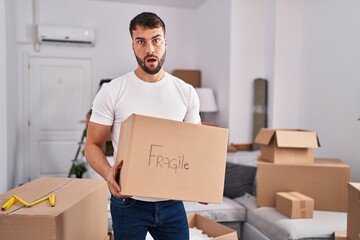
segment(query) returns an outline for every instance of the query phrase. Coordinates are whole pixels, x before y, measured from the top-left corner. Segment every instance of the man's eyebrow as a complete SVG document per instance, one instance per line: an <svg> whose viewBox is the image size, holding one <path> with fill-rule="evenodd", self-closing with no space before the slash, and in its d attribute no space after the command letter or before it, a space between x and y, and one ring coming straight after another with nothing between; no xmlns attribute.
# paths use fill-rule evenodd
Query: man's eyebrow
<svg viewBox="0 0 360 240"><path fill-rule="evenodd" d="M160 34L158 34L154 36L153 35L152 39L163 36Z"/></svg>
<svg viewBox="0 0 360 240"><path fill-rule="evenodd" d="M155 38L163 36L160 34L158 34L152 37L151 38L151 39L155 39ZM136 37L135 40L147 40L145 38L141 37Z"/></svg>

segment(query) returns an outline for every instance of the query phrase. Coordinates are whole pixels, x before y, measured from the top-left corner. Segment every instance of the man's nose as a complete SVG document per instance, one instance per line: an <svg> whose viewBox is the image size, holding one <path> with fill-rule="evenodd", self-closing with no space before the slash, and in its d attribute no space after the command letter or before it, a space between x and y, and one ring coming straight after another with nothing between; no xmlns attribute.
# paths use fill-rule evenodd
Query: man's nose
<svg viewBox="0 0 360 240"><path fill-rule="evenodd" d="M155 52L155 48L154 47L151 43L147 43L146 48L146 53L149 54L153 54Z"/></svg>

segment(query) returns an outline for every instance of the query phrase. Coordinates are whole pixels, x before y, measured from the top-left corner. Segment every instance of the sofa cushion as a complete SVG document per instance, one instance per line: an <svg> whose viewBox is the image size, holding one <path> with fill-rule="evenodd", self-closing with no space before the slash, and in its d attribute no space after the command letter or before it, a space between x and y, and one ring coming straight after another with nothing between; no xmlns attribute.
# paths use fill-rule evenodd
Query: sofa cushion
<svg viewBox="0 0 360 240"><path fill-rule="evenodd" d="M226 168L224 186L224 196L231 198L234 198L242 196L246 193L252 194L254 191L254 186L256 171L256 166L249 166L227 162L226 164Z"/></svg>
<svg viewBox="0 0 360 240"><path fill-rule="evenodd" d="M263 233L271 239L283 240L310 239L333 239L333 233L336 231L346 231L347 214L343 212L319 211L314 211L313 218L301 219L290 219L278 212L275 208L267 207L257 207L255 197L247 194L234 200L245 206L247 210L247 222Z"/></svg>
<svg viewBox="0 0 360 240"><path fill-rule="evenodd" d="M240 222L246 220L246 209L240 204L231 199L224 197L223 199L223 203L219 204L209 204L205 205L197 202L192 202L184 201L184 206L187 213L197 213L202 216L214 221L221 222Z"/></svg>
<svg viewBox="0 0 360 240"><path fill-rule="evenodd" d="M257 167L257 161L260 155L260 151L258 150L256 151L239 151L232 153L233 152L228 152L227 157L227 162L235 163L237 164L251 166Z"/></svg>

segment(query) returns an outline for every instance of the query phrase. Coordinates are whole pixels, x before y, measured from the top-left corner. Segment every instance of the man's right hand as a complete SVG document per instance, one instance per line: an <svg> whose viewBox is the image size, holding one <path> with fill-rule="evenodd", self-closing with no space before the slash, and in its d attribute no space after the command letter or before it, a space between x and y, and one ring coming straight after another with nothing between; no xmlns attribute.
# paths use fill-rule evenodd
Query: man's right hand
<svg viewBox="0 0 360 240"><path fill-rule="evenodd" d="M127 198L132 196L122 195L121 194L121 187L118 183L117 181L118 181L120 173L123 163L122 159L121 161L117 161L112 167L108 168L105 179L107 183L109 189L112 195L117 198Z"/></svg>

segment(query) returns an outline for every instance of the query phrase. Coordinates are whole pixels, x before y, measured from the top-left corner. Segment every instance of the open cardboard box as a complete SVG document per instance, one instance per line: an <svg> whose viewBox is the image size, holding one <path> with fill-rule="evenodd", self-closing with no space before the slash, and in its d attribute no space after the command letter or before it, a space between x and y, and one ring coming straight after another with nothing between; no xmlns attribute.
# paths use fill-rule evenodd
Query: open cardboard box
<svg viewBox="0 0 360 240"><path fill-rule="evenodd" d="M234 230L221 224L217 223L206 218L198 214L189 214L187 218L188 218L189 228L193 228L195 227L202 230L202 231L210 237L213 237L214 240L238 240L238 238L236 230Z"/></svg>
<svg viewBox="0 0 360 240"><path fill-rule="evenodd" d="M94 240L105 239L108 233L108 229L107 206L108 202L107 197L108 192L106 183L102 180L90 179L54 178L42 177L0 195L0 205L2 206L15 194L29 203L52 193L56 196L56 205L52 208L48 201L44 201L30 207L26 207L18 201L5 211L0 211L0 239L13 240L27 239L46 240L52 239L57 240L73 240L81 239Z"/></svg>
<svg viewBox="0 0 360 240"><path fill-rule="evenodd" d="M314 149L320 146L318 138L316 133L311 131L301 130L279 129L262 128L259 132L255 139L255 143L260 144L261 152L260 156L261 160L275 163L314 163Z"/></svg>
<svg viewBox="0 0 360 240"><path fill-rule="evenodd" d="M146 197L214 203L221 203L223 199L223 195L227 150L228 130L223 128L207 126L157 118L133 114L129 118L122 122L121 127L117 160L124 160L120 176L121 190L121 194L135 196Z"/></svg>

